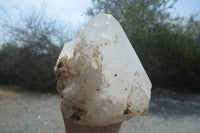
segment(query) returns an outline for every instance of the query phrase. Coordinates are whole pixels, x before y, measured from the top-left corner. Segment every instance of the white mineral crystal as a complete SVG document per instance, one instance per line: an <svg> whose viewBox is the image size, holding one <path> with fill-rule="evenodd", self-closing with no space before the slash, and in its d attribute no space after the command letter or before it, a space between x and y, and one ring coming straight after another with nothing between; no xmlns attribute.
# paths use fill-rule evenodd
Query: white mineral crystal
<svg viewBox="0 0 200 133"><path fill-rule="evenodd" d="M66 118L73 120L76 123L81 125L96 126L103 126L111 124L118 123L138 115L142 115L148 111L150 97L151 95L151 83L140 61L122 28L115 18L108 14L99 14L90 21L77 32L76 39L65 44L61 52L56 64L55 70L57 78L57 89L62 96L62 102L61 107Z"/></svg>

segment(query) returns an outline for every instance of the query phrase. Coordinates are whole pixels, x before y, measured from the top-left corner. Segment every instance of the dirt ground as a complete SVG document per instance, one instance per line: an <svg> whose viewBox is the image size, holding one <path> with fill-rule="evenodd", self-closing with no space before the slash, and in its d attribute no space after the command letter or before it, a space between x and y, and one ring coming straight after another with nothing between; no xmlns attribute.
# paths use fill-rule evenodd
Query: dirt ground
<svg viewBox="0 0 200 133"><path fill-rule="evenodd" d="M15 86L0 86L0 133L64 133L64 127L62 118L60 110L60 99L58 95L54 94L48 94L34 93L22 92L13 90L13 88L18 88ZM128 121L124 122L120 129L120 133L200 133L200 94L193 94L179 93L161 90L153 94L150 105L150 109L148 115L143 117L136 117Z"/></svg>

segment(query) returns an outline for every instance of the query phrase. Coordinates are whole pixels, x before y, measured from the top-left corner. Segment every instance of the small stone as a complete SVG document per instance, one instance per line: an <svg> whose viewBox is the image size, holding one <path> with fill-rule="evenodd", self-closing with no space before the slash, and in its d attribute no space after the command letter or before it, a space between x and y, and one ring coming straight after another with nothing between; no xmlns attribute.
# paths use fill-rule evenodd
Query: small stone
<svg viewBox="0 0 200 133"><path fill-rule="evenodd" d="M72 120L76 123L81 125L96 126L104 126L124 121L136 115L143 115L143 112L147 111L149 106L149 102L151 95L151 83L140 61L126 35L119 23L114 17L108 14L99 14L82 27L77 33L75 40L72 41L65 44L56 63L55 71L57 73L57 85L58 90L63 96L61 106L64 112L65 117Z"/></svg>

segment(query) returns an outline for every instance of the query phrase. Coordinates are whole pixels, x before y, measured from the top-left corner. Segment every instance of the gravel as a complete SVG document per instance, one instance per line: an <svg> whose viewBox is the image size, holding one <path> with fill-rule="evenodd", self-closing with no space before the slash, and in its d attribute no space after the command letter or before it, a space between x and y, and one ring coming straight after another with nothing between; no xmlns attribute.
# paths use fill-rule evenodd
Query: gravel
<svg viewBox="0 0 200 133"><path fill-rule="evenodd" d="M60 99L58 95L54 94L29 93L25 92L19 92L0 88L0 133L64 133L65 131L61 113L60 110ZM160 91L152 95L149 112L147 116L136 117L130 120L123 123L120 130L120 133L184 133L200 133L200 94L192 94L178 93L166 91Z"/></svg>

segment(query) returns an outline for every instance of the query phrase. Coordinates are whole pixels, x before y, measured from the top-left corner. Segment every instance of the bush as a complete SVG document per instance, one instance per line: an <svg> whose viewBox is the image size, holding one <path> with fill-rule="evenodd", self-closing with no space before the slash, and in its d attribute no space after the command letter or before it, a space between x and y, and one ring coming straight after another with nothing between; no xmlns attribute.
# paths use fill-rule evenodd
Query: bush
<svg viewBox="0 0 200 133"><path fill-rule="evenodd" d="M4 25L5 35L8 39L6 43L1 46L0 53L0 57L1 61L0 66L0 73L1 75L0 80L0 84L15 84L22 85L26 89L32 90L49 91L54 91L56 87L56 82L54 73L54 69L53 69L57 59L62 46L68 38L64 36L64 29L59 27L60 23L58 23L54 20L50 20L44 17L44 13L38 12L40 13L33 13L26 17L22 18L20 22L16 24L17 23L10 23L12 24L6 23Z"/></svg>
<svg viewBox="0 0 200 133"><path fill-rule="evenodd" d="M161 0L150 1L138 0L93 0L93 7L88 9L87 12L87 16L93 16L101 12L109 13L113 15L121 24L133 46L141 61L152 82L153 87L159 87L164 88L175 89L180 91L187 90L196 90L200 91L200 20L195 20L195 16L191 16L187 23L182 23L183 21L186 22L183 18L172 18L167 10L172 8L176 0L169 1Z"/></svg>

